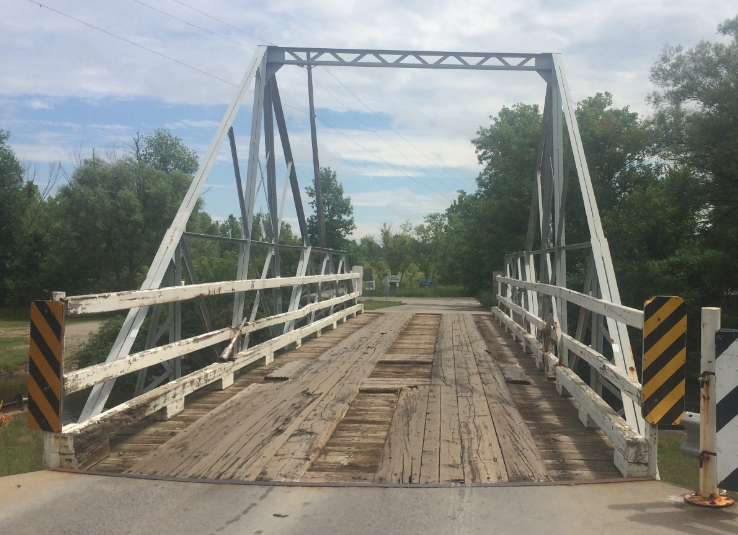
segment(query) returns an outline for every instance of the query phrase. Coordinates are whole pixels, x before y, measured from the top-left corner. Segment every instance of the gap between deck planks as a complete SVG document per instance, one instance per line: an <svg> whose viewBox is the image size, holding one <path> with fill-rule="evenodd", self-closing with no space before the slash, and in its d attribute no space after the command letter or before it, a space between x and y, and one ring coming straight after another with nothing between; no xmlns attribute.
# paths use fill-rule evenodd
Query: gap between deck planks
<svg viewBox="0 0 738 535"><path fill-rule="evenodd" d="M393 343L409 315L379 316L369 327L359 330L319 357L286 381L274 384L267 389L248 389L236 395L226 404L209 413L130 469L132 473L223 479L297 481L313 461L358 392L361 381L370 373L380 355Z"/></svg>

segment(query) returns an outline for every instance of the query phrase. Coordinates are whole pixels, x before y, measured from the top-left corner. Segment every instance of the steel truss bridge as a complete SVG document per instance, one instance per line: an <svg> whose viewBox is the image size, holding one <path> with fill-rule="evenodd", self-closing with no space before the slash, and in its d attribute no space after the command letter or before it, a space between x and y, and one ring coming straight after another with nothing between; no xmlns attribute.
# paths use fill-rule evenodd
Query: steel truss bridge
<svg viewBox="0 0 738 535"><path fill-rule="evenodd" d="M519 348L535 355L535 363L555 382L559 396L574 396L577 406L548 400L545 380L538 397L557 411L571 411L588 429L596 427L612 464L625 476L656 476L656 427L642 420L639 408L641 393L627 327L643 328L643 312L622 305L607 239L604 235L561 54L543 54L306 48L260 46L252 57L173 222L163 238L140 290L87 296L59 296L66 317L128 309L126 320L105 363L62 374L60 396L93 387L78 423L50 425L46 449L48 466L101 469L121 436L155 436L153 417L172 422L200 404L174 437L148 444L152 448L118 470L195 477L296 481L341 481L341 477L406 484L557 479L532 426L525 416L526 396L516 397L514 375L534 384ZM536 162L530 177L534 184L525 250L509 254L498 280L498 305L490 316L432 314L364 315L338 326L361 313L361 268L351 268L347 253L326 248L320 185L311 71L315 66L338 67L502 71L530 71L546 81L545 102ZM311 245L277 79L280 68L296 65L307 70L321 247ZM229 140L245 239L235 240L186 233L186 225L225 140ZM199 284L184 238L231 241L240 248L236 280ZM375 444L350 425L358 413L373 414L387 426L358 425L379 437L379 453L343 477L325 467L345 443ZM278 242L282 211L277 194L275 122L298 220L301 246L287 246ZM568 176L573 172L578 179L591 239L587 243L566 244L565 226ZM272 239L251 240L258 184L260 143L266 151L266 188ZM251 86L254 91L246 167L241 170L232 124ZM579 291L567 288L567 251L589 250L586 285ZM231 326L214 330L207 309L209 296L233 295ZM105 409L115 379L130 373L139 374L135 398ZM181 330L181 302L196 301L205 333L183 340ZM181 374L181 358L202 348L212 348L214 363L188 374ZM280 277L280 254L297 251L300 259L293 277ZM131 355L131 348L148 314L150 321L145 350ZM522 346L509 345L489 318L496 317ZM619 415L601 397L604 388L623 401ZM582 381L573 370L579 360L590 365L591 382ZM251 346L250 334L268 328L271 340ZM568 303L581 307L575 331L569 327ZM147 368L165 369L152 383L145 384ZM263 265L255 265L254 247L268 251ZM289 302L282 303L282 287L292 288ZM593 478L601 472L572 463ZM222 464L234 455L240 459L238 467ZM189 461L180 463L174 452L187 452ZM263 383L267 371L279 382ZM248 291L253 295L251 311L246 309ZM591 345L582 341L591 332Z"/></svg>

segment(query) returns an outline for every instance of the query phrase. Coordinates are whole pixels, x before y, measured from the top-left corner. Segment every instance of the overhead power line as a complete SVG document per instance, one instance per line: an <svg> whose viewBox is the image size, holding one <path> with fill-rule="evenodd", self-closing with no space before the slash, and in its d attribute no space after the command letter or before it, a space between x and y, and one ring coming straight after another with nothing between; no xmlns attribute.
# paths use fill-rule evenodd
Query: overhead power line
<svg viewBox="0 0 738 535"><path fill-rule="evenodd" d="M233 86L237 87L238 85L213 74L176 59L140 44L108 31L89 23L34 0L28 0L40 7L44 8L94 29L132 45L174 62L178 64Z"/></svg>
<svg viewBox="0 0 738 535"><path fill-rule="evenodd" d="M444 187L449 187L436 177L432 175L416 164L408 157L400 151L392 144L380 135L350 109L340 100L321 84L313 77L314 82L325 91L340 104L353 116L376 136L400 155L411 163L415 167L428 176L433 179Z"/></svg>
<svg viewBox="0 0 738 535"><path fill-rule="evenodd" d="M28 0L31 2L60 15L89 27L144 50L200 73L235 87L238 87L236 84L213 74L176 59L104 29L34 0ZM339 129L333 126L317 115L316 116L321 122L376 158L388 165L422 186L445 198L450 201L450 199L416 179L382 158L348 136ZM283 104L284 106L306 114L309 114L306 111L288 104ZM140 2L133 0L147 7L152 7ZM203 29L198 26L189 24L197 28ZM168 13L161 12L169 17ZM253 91L249 90L247 91L253 93Z"/></svg>
<svg viewBox="0 0 738 535"><path fill-rule="evenodd" d="M367 152L383 162L422 186L450 201L452 200L420 181L411 176L373 152L349 137L344 133L338 129L332 126L324 120L319 117L320 116L315 115L316 118L325 124L325 125L334 130L347 139Z"/></svg>
<svg viewBox="0 0 738 535"><path fill-rule="evenodd" d="M444 168L438 164L412 143L383 119L345 85L334 75L326 69L326 71L332 77L357 100L381 121L413 148L437 167L442 170L452 178L465 187L469 186L450 173ZM443 186L448 188L448 186L413 162L413 161L388 141L380 136L377 132L368 125L355 114L332 93L314 78L317 84L373 133L414 166ZM179 0L173 0L177 3L189 9L251 37L272 45L277 46L276 44L244 30L225 21L193 7ZM152 7L138 0L131 0L133 1L192 26L217 36L234 43L253 49L254 48L236 41L217 33L185 21L158 9Z"/></svg>
<svg viewBox="0 0 738 535"><path fill-rule="evenodd" d="M276 43L271 42L253 34L224 21L204 12L197 9L179 0L173 0L177 3L200 14L227 26L228 26L246 35L247 35L271 45L278 46Z"/></svg>
<svg viewBox="0 0 738 535"><path fill-rule="evenodd" d="M196 25L185 20L163 11L139 0L130 0L150 9L164 15L183 23L206 32L221 38L228 41L239 45L252 50L256 48L234 40L228 37L200 26Z"/></svg>
<svg viewBox="0 0 738 535"><path fill-rule="evenodd" d="M373 110L336 77L328 68L323 69L342 86L357 100L382 122L418 152L440 169L464 186L468 186L468 185L452 174L445 168L441 166L412 143L399 132L395 129Z"/></svg>

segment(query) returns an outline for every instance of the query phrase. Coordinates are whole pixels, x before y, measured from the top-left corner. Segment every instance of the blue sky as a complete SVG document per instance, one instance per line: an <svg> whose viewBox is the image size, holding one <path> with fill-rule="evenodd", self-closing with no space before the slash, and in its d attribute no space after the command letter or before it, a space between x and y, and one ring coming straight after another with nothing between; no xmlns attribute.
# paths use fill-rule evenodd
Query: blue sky
<svg viewBox="0 0 738 535"><path fill-rule="evenodd" d="M60 161L71 173L76 150L87 156L94 149L123 156L133 135L164 127L202 155L207 148L235 88L225 81L238 82L256 45L268 42L289 46L540 52L563 52L573 98L580 100L601 90L614 93L615 103L648 114L645 96L652 90L647 73L666 42L692 46L702 39L716 39L716 24L738 12L733 1L685 1L469 2L312 1L238 2L230 0L122 0L115 2L41 0L44 5L216 76L206 75L111 36L27 0L0 0L0 128L11 131L10 143L24 163L38 166L41 183L49 162ZM355 237L376 233L382 223L421 222L424 215L447 208L459 188L472 192L479 169L470 139L500 108L520 102L543 103L544 82L534 73L511 73L330 68L315 69L315 95L321 165L333 167L354 203L357 226ZM301 185L308 185L312 173L305 71L287 66L277 73ZM205 188L206 210L219 219L238 211L229 153L223 150ZM248 96L234 124L242 160L246 160L251 106ZM283 188L285 168L278 165L278 189ZM294 222L294 211L287 202L286 219Z"/></svg>

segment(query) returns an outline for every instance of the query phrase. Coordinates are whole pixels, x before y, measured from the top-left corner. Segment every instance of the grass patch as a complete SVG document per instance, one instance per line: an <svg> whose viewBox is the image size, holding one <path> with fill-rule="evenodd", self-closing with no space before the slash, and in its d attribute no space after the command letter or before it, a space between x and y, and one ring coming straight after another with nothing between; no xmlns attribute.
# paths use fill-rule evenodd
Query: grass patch
<svg viewBox="0 0 738 535"><path fill-rule="evenodd" d="M43 469L43 432L28 429L24 414L13 418L10 422L3 424L0 428L0 477L5 476L41 470Z"/></svg>
<svg viewBox="0 0 738 535"><path fill-rule="evenodd" d="M699 490L699 461L693 458L689 458L682 455L679 449L684 439L682 436L660 436L658 440L658 457L659 473L661 480L681 486L693 492ZM728 492L727 495L738 500L738 493L734 492Z"/></svg>
<svg viewBox="0 0 738 535"><path fill-rule="evenodd" d="M699 485L699 460L686 457L682 455L679 449L684 439L682 436L660 436L658 440L658 457L659 473L662 480L682 486L693 491L698 489Z"/></svg>
<svg viewBox="0 0 738 535"><path fill-rule="evenodd" d="M2 320L0 323L0 373L10 373L18 370L21 365L25 365L28 361L29 341L29 323L26 321L8 321Z"/></svg>
<svg viewBox="0 0 738 535"><path fill-rule="evenodd" d="M400 301L386 301L378 299L373 299L372 301L366 300L360 301L364 306L364 310L368 311L386 308L396 306L404 304Z"/></svg>

